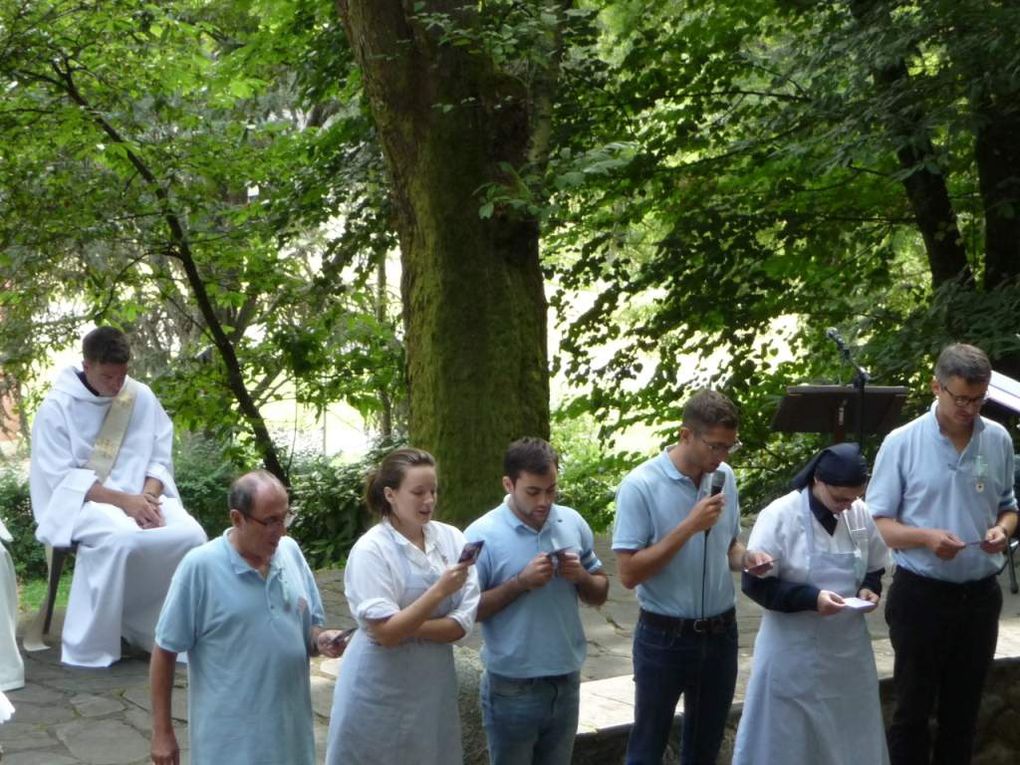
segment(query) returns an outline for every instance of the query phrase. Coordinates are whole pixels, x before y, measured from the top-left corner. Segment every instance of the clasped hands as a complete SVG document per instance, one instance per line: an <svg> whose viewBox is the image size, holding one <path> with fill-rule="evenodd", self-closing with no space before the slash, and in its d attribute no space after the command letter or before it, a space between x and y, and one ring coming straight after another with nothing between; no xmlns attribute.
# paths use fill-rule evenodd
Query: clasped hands
<svg viewBox="0 0 1020 765"><path fill-rule="evenodd" d="M166 525L160 508L161 502L159 496L149 491L145 491L139 494L123 494L120 506L124 513L133 519L140 528L145 529L156 528Z"/></svg>

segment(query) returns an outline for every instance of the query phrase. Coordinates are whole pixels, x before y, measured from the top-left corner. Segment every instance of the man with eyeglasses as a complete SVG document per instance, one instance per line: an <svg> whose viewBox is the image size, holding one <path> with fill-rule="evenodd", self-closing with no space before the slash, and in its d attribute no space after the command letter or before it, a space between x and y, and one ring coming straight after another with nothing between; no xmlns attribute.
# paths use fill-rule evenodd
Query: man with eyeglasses
<svg viewBox="0 0 1020 765"><path fill-rule="evenodd" d="M879 451L865 499L878 527L894 556L897 567L885 611L895 655L894 678L896 706L887 736L892 764L937 762L964 765L972 758L978 712L985 678L994 655L1002 597L996 575L1003 563L1002 553L1017 524L1017 505L1013 490L1014 450L1007 430L978 414L986 398L992 370L986 353L972 345L956 344L946 347L938 358L931 387L936 399L929 412L887 435ZM937 726L933 743L929 731L929 718L934 710Z"/></svg>
<svg viewBox="0 0 1020 765"><path fill-rule="evenodd" d="M154 765L178 765L181 756L171 720L171 702L177 653L188 653L188 713L191 763L287 763L291 765L313 765L315 757L308 657L320 653L334 658L343 652L342 632L323 629L324 613L316 582L297 544L285 535L290 516L286 490L276 477L265 471L254 471L235 480L228 495L231 525L223 535L188 553L176 571L158 623L150 667L153 726L151 755Z"/></svg>
<svg viewBox="0 0 1020 765"><path fill-rule="evenodd" d="M476 563L482 593L477 614L485 638L481 656L486 668L479 689L491 765L569 765L578 725L580 670L586 656L587 645L579 613L579 602L597 606L605 603L610 583L594 550L594 536L586 521L573 509L557 504L558 456L548 441L527 436L512 443L505 452L503 486L507 493L504 502L472 523L464 532L469 542L484 542Z"/></svg>
<svg viewBox="0 0 1020 765"><path fill-rule="evenodd" d="M636 588L641 610L634 637L635 718L627 746L626 762L630 765L661 763L680 696L684 697L681 763L685 765L716 763L735 686L737 667L737 629L735 617L735 590L731 573L743 568L744 546L737 540L740 530L738 497L733 471L722 459L739 448L737 410L728 397L706 389L694 394L684 407L678 442L627 474L619 487L612 547L617 556L620 579L627 588ZM721 492L712 492L721 483L712 480L715 473L723 479Z"/></svg>

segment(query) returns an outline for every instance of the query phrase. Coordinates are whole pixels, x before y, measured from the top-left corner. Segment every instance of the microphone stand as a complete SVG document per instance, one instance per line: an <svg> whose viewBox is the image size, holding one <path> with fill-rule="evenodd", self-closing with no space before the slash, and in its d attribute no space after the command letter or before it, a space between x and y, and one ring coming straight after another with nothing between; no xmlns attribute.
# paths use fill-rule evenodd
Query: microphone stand
<svg viewBox="0 0 1020 765"><path fill-rule="evenodd" d="M853 385L857 393L857 441L859 450L863 453L864 445L864 422L865 388L871 377L854 359L850 350L840 334L833 329L829 329L827 335L836 345L844 362L855 370Z"/></svg>

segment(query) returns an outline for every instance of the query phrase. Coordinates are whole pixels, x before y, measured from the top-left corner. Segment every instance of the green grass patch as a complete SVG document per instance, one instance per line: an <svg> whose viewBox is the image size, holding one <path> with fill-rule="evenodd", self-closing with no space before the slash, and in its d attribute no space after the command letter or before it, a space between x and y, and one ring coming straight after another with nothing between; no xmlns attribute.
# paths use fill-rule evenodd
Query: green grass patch
<svg viewBox="0 0 1020 765"><path fill-rule="evenodd" d="M19 590L19 612L26 613L36 611L45 598L47 591L47 580L43 578L34 578L21 583ZM64 572L59 583L55 607L60 608L66 607L68 601L72 572Z"/></svg>

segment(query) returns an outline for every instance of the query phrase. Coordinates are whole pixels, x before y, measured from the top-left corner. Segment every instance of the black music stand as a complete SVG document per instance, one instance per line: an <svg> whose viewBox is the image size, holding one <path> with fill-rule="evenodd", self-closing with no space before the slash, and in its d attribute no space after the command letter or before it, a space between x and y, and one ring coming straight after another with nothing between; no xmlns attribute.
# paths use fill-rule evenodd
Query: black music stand
<svg viewBox="0 0 1020 765"><path fill-rule="evenodd" d="M835 442L845 441L848 427L855 429L862 449L864 434L880 434L888 432L894 427L907 395L907 388L900 386L870 386L863 390L855 385L807 385L789 387L772 422L772 429L781 432L833 433ZM859 410L863 413L863 418L858 417Z"/></svg>

